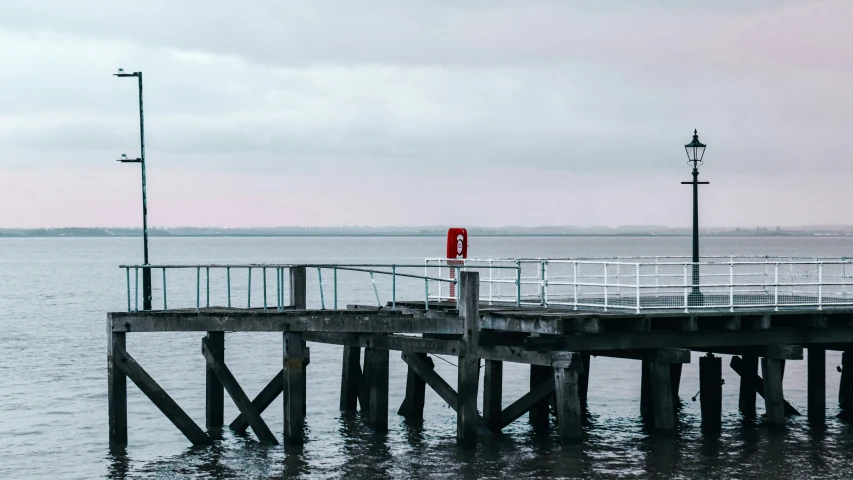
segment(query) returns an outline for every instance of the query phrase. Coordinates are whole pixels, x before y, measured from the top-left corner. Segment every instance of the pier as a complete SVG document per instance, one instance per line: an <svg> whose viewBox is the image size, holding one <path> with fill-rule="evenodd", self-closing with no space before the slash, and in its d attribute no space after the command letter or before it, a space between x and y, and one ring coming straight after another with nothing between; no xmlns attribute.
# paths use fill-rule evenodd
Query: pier
<svg viewBox="0 0 853 480"><path fill-rule="evenodd" d="M789 415L800 413L785 401L782 384L786 361L808 360L808 420L814 425L824 425L826 412L825 354L827 350L843 351L843 368L838 400L844 414L853 412L853 262L843 259L760 257L718 257L695 263L678 258L426 260L424 264L126 265L127 311L107 313L109 420L109 443L116 445L128 443L127 379L137 386L194 445L213 442L210 430L227 425L235 431L251 430L261 443L304 443L307 383L311 381L309 343L342 345L340 410L365 412L366 420L377 431L388 430L389 408L404 417L423 419L426 387L431 389L455 411L458 444L472 447L480 434L496 433L526 415L539 428L548 428L550 414L556 415L560 441L581 442L588 381L595 371L595 356L641 361L640 412L660 435L675 435L682 364L691 362L692 352L700 352L701 422L710 431L720 428L723 407L738 408L745 417L756 418L756 396L764 397L764 423L770 428L783 428ZM199 331L200 357L206 364L205 429L190 418L133 357L126 347L127 334ZM259 393L246 392L227 365L227 332L266 332L282 336L281 369ZM530 365L530 390L518 399L503 398L503 362ZM404 361L409 369L401 406L389 405L389 361ZM722 371L730 367L740 375L738 406L722 405ZM153 287L155 310L139 310L140 269L163 281ZM284 436L270 430L262 415L277 396L283 395ZM435 371L431 355L456 356L457 379L454 386ZM226 392L241 413L234 419L224 419L223 409ZM346 296L366 296L377 302L343 302ZM477 403L482 374L483 404ZM732 356L729 367L720 355Z"/></svg>

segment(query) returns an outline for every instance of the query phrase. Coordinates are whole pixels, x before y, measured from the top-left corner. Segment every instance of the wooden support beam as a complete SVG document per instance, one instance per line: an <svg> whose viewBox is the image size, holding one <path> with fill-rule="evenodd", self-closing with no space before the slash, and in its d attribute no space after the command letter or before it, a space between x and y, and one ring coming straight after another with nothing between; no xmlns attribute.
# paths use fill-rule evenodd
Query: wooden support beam
<svg viewBox="0 0 853 480"><path fill-rule="evenodd" d="M483 406L483 417L489 429L496 433L500 431L501 423L503 371L503 362L491 360L485 360Z"/></svg>
<svg viewBox="0 0 853 480"><path fill-rule="evenodd" d="M756 396L749 397L749 392L750 385L757 394L764 398L764 382L762 377L758 375L758 359L754 357L748 357L744 360L738 357L732 357L730 364L731 368L741 376L741 396L742 402L739 403L742 412L747 416L754 416ZM801 414L783 398L783 408L786 416L794 416ZM752 379L745 382L743 377L750 377L751 375ZM750 411L750 398L752 407ZM780 374L782 368L780 363ZM785 360L777 360L781 362Z"/></svg>
<svg viewBox="0 0 853 480"><path fill-rule="evenodd" d="M807 391L808 389L807 410L808 420L812 425L821 426L825 424L826 400L826 350L818 347L808 347L807 372Z"/></svg>
<svg viewBox="0 0 853 480"><path fill-rule="evenodd" d="M464 346L459 339L439 339L400 335L378 335L370 333L317 332L306 332L302 335L306 341L312 342L342 345L358 348L374 348L382 350L389 350L427 353L456 356L464 353Z"/></svg>
<svg viewBox="0 0 853 480"><path fill-rule="evenodd" d="M108 341L107 349L108 383L108 413L109 445L127 445L127 397L126 376L118 365L115 353L117 349L122 350L126 349L126 333L115 333L108 331L107 335Z"/></svg>
<svg viewBox="0 0 853 480"><path fill-rule="evenodd" d="M535 426L547 426L549 419L549 398L545 397L535 404L529 410L529 421ZM554 380L550 367L535 365L531 365L530 370L530 390L534 391L540 384Z"/></svg>
<svg viewBox="0 0 853 480"><path fill-rule="evenodd" d="M251 401L221 358L211 349L210 343L208 338L202 339L202 353L208 365L213 371L215 375L234 402L241 414L247 421L258 438L262 443L271 444L278 444L277 440L253 405Z"/></svg>
<svg viewBox="0 0 853 480"><path fill-rule="evenodd" d="M527 337L523 348L535 351L544 351L555 350L581 352L610 350L617 346L621 349L630 350L657 348L682 348L697 349L721 347L733 347L777 344L782 345L802 345L853 342L853 328L843 327L821 329L801 328L775 328L768 330L744 331L716 331L641 333L621 333L615 334L605 333L597 335L553 336Z"/></svg>
<svg viewBox="0 0 853 480"><path fill-rule="evenodd" d="M640 410L641 416L647 419L653 419L654 412L651 389L650 362L646 361L641 361L641 381L640 404Z"/></svg>
<svg viewBox="0 0 853 480"><path fill-rule="evenodd" d="M463 331L462 342L465 346L465 355L458 357L458 382L457 391L458 395L457 424L457 444L468 447L476 445L478 416L477 405L479 378L480 358L478 354L480 325L479 302L479 273L464 271L460 273L459 286L459 316L464 327Z"/></svg>
<svg viewBox="0 0 853 480"><path fill-rule="evenodd" d="M310 311L289 309L278 313L275 309L262 310L202 309L198 313L194 309L177 311L142 311L131 314L113 312L108 314L112 332L221 331L262 332L330 332L353 333L381 333L396 334L409 333L462 334L462 327L456 318L417 318L389 310L370 312L335 310Z"/></svg>
<svg viewBox="0 0 853 480"><path fill-rule="evenodd" d="M716 430L720 428L721 424L722 406L722 358L709 354L699 359L700 388L700 401L702 424L702 428L707 429Z"/></svg>
<svg viewBox="0 0 853 480"><path fill-rule="evenodd" d="M683 364L679 363L671 363L671 385L674 405L678 405L680 403L679 390L680 392L681 373L682 375Z"/></svg>
<svg viewBox="0 0 853 480"><path fill-rule="evenodd" d="M362 372L358 392L358 402L360 406L360 411L364 413L369 413L370 409L370 383L371 369L369 368L372 363L372 357L374 352L374 348L366 347L363 351Z"/></svg>
<svg viewBox="0 0 853 480"><path fill-rule="evenodd" d="M627 359L642 360L650 362L673 363L690 363L691 359L691 353L689 349L679 348L656 348L645 350L616 350L596 351L591 353L597 356L602 356Z"/></svg>
<svg viewBox="0 0 853 480"><path fill-rule="evenodd" d="M217 377L212 367L208 364L205 369L206 371L205 410L206 414L205 417L206 427L208 430L218 428L222 426L224 422L224 387ZM217 331L207 332L207 337L208 347L215 353L218 358L224 358L224 338L225 332Z"/></svg>
<svg viewBox="0 0 853 480"><path fill-rule="evenodd" d="M578 389L578 377L579 365L569 362L562 361L553 363L553 379L556 396L556 409L560 441L565 443L578 442L582 440L582 414Z"/></svg>
<svg viewBox="0 0 853 480"><path fill-rule="evenodd" d="M418 420L422 420L425 401L425 396L426 382L410 367L408 367L406 389L406 395L397 413L409 419ZM409 355L419 357L430 366L434 368L433 360L423 353L414 353L410 352Z"/></svg>
<svg viewBox="0 0 853 480"><path fill-rule="evenodd" d="M457 392L439 375L433 370L433 366L420 357L403 352L400 357L431 387L454 411L457 411Z"/></svg>
<svg viewBox="0 0 853 480"><path fill-rule="evenodd" d="M554 393L554 380L552 375L546 381L539 383L536 387L504 409L501 414L501 429L505 427L522 416L527 412L535 405L544 399L547 401L547 398Z"/></svg>
<svg viewBox="0 0 853 480"><path fill-rule="evenodd" d="M285 394L283 403L284 417L284 438L287 443L298 445L304 443L305 401L305 372L303 358L304 341L300 332L283 332L283 389Z"/></svg>
<svg viewBox="0 0 853 480"><path fill-rule="evenodd" d="M280 370L259 393L252 402L252 404L258 414L262 414L277 397L277 396L283 392L283 370ZM244 432L249 426L248 422L241 412L229 425L231 429L237 432Z"/></svg>
<svg viewBox="0 0 853 480"><path fill-rule="evenodd" d="M580 362L582 363L582 367L578 372L578 393L580 402L583 409L587 408L588 389L591 364L591 354L585 353L580 355Z"/></svg>
<svg viewBox="0 0 853 480"><path fill-rule="evenodd" d="M357 408L358 392L361 378L361 372L360 361L361 351L360 347L345 345L343 348L343 354L341 383L340 400L339 407L341 411L355 411Z"/></svg>
<svg viewBox="0 0 853 480"><path fill-rule="evenodd" d="M849 349L844 351L842 355L842 369L839 390L838 400L841 411L840 416L847 418L853 418L853 349Z"/></svg>
<svg viewBox="0 0 853 480"><path fill-rule="evenodd" d="M784 360L803 360L803 347L800 345L783 345L773 344L771 345L740 347L725 347L701 348L693 349L696 351L730 355L760 357Z"/></svg>
<svg viewBox="0 0 853 480"><path fill-rule="evenodd" d="M782 360L763 358L761 360L763 380L763 385L767 423L771 426L783 426L785 422L784 402L782 384Z"/></svg>
<svg viewBox="0 0 853 480"><path fill-rule="evenodd" d="M675 418L671 385L671 377L670 364L661 362L649 362L649 372L652 401L654 413L654 424L657 431L664 433L673 433L675 430Z"/></svg>
<svg viewBox="0 0 853 480"><path fill-rule="evenodd" d="M745 354L742 358L738 357L733 357L730 364L733 369L740 375L739 400L739 410L745 417L754 418L756 414L756 395L759 390L763 391L761 378L758 374L759 357Z"/></svg>
<svg viewBox="0 0 853 480"><path fill-rule="evenodd" d="M211 439L149 375L124 349L124 347L114 342L112 352L115 364L122 372L134 382L137 386L186 437L191 442L195 445L204 445L212 443Z"/></svg>
<svg viewBox="0 0 853 480"><path fill-rule="evenodd" d="M369 401L368 420L375 430L379 432L385 432L388 428L388 400L389 378L389 351L385 350L371 349L370 364L365 363L365 368L370 370L369 379Z"/></svg>
<svg viewBox="0 0 853 480"><path fill-rule="evenodd" d="M482 359L524 364L539 365L549 367L556 360L570 360L580 354L559 350L542 352L525 350L521 347L503 346L483 346L481 345L478 350L478 354Z"/></svg>
<svg viewBox="0 0 853 480"><path fill-rule="evenodd" d="M292 266L289 268L290 288L290 305L295 309L305 309L307 304L306 287L306 268L303 266Z"/></svg>

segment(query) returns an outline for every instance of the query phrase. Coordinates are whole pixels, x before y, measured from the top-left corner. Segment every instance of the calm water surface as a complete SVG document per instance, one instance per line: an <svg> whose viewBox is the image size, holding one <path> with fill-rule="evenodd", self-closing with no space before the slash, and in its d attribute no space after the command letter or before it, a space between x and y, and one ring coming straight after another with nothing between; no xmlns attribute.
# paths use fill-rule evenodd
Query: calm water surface
<svg viewBox="0 0 853 480"><path fill-rule="evenodd" d="M0 239L0 478L427 478L853 478L853 427L835 418L839 354L827 354L827 430L811 430L804 417L790 417L786 431L775 431L743 421L737 411L737 377L725 367L723 430L720 436L705 436L699 428L699 404L689 399L698 389L698 361L684 366L678 434L671 439L650 435L639 417L639 361L593 358L584 443L567 447L558 445L554 431L535 434L523 417L498 436L482 436L475 452L460 450L455 445L455 413L428 389L424 422L409 423L394 414L403 398L406 372L402 361L392 352L389 433L375 435L358 415L343 415L337 410L341 347L312 344L308 380L307 441L303 448L261 446L250 435L238 437L226 431L223 439L211 447L194 448L130 381L128 387L129 447L111 451L107 444L107 408L105 312L126 310L125 277L117 264L138 262L141 245L138 239ZM152 238L152 263L252 262L418 262L443 253L443 238ZM128 335L128 350L201 426L204 421L204 360L200 353L200 333ZM477 257L514 256L683 255L690 253L690 238L527 238L471 238L470 251ZM281 367L281 336L273 334L228 334L226 341L226 360L248 394L254 396ZM705 238L702 250L708 254L748 254L853 256L851 239L833 238ZM785 398L804 413L806 404L804 362L788 362L785 379ZM524 393L529 374L523 366L505 365L504 407ZM194 277L169 279L170 302L194 301ZM341 278L353 301L374 302L372 286L363 278ZM282 435L282 407L280 399L263 414L272 431ZM453 385L456 369L439 360L435 368ZM390 300L388 286L380 281L382 301ZM238 412L226 400L226 422ZM213 280L212 295L221 297L219 278Z"/></svg>

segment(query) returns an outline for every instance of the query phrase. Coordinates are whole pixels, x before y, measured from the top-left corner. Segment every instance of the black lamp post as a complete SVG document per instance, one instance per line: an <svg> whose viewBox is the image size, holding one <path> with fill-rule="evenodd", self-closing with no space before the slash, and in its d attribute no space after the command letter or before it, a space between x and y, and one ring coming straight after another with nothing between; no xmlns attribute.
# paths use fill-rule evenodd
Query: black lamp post
<svg viewBox="0 0 853 480"><path fill-rule="evenodd" d="M136 77L138 81L139 107L140 135L141 154L140 158L130 159L123 153L118 161L124 163L141 163L142 200L143 226L143 238L144 260L143 265L149 265L148 249L147 214L146 183L145 151L144 132L143 96L142 72L125 73L121 67L114 76L121 77ZM152 301L151 278L151 273L149 268L143 268L143 310L150 310Z"/></svg>
<svg viewBox="0 0 853 480"><path fill-rule="evenodd" d="M680 182L683 184L689 184L693 186L693 210L692 275L692 290L688 297L688 306L698 306L703 304L703 297L700 291L699 260L699 229L698 206L698 185L703 184L709 184L709 182L702 182L698 181L698 166L703 164L703 158L706 145L699 142L697 129L694 129L693 140L684 146L688 157L688 164L692 164L693 168L692 172L693 180L689 182Z"/></svg>

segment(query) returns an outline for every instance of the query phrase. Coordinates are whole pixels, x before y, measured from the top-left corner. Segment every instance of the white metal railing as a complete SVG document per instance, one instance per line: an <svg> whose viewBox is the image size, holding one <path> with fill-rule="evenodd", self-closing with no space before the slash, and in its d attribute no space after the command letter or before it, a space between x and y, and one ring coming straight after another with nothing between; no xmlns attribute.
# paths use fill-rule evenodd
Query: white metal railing
<svg viewBox="0 0 853 480"><path fill-rule="evenodd" d="M425 274L447 278L449 269L482 270L480 299L485 303L530 306L631 311L728 309L812 307L819 309L830 306L853 306L853 263L844 258L742 257L731 256L695 263L675 257L644 257L612 259L552 259L536 258L514 259L468 259L464 260L426 259ZM455 292L445 284L436 284L430 289L429 298L437 300L455 300ZM518 268L500 271L497 266Z"/></svg>

